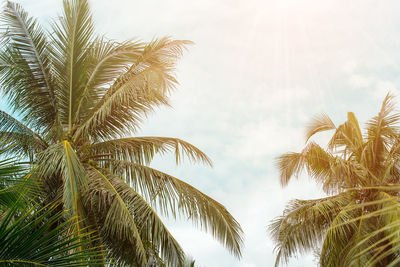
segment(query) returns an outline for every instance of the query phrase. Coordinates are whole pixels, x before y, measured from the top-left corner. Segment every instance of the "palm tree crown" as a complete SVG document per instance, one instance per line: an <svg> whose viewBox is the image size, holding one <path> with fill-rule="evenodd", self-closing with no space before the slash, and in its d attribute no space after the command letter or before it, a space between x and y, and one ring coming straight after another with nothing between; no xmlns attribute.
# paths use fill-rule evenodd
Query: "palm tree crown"
<svg viewBox="0 0 400 267"><path fill-rule="evenodd" d="M154 209L175 217L180 213L217 237L235 256L241 256L242 232L239 224L222 205L183 181L148 166L156 153L174 152L178 164L184 155L192 161L211 165L210 159L196 147L180 139L163 137L130 137L139 129L143 119L159 105L168 105L168 96L177 83L173 74L176 62L189 42L164 38L145 43L137 41L116 42L95 35L92 17L86 0L63 1L64 13L52 27L52 32L48 33L18 5L8 2L2 16L3 28L3 45L0 54L0 73L3 94L8 98L12 111L20 114L18 119L4 111L0 111L0 139L8 144L9 153L29 158L34 164L30 177L39 181L46 196L42 203L61 201L67 214L65 220L74 220L71 230L78 235L86 231L97 231L107 249L107 255L122 264L146 265L153 262L177 265L183 263L184 257L182 249L161 221Z"/></svg>
<svg viewBox="0 0 400 267"><path fill-rule="evenodd" d="M270 225L270 231L276 244L277 255L276 266L282 261L287 262L288 258L296 253L317 250L321 266L395 266L399 263L400 239L400 200L399 196L400 182L400 114L394 112L393 98L389 94L385 99L378 115L367 123L366 131L362 132L355 116L350 111L346 122L337 127L328 116L323 115L315 119L309 126L307 132L307 146L299 153L287 153L279 157L277 162L280 173L280 181L283 186L287 185L291 178L300 174L303 169L323 188L328 197L310 200L295 200L289 203L281 216L274 220ZM329 130L335 130L326 150L314 142L309 140L314 134Z"/></svg>

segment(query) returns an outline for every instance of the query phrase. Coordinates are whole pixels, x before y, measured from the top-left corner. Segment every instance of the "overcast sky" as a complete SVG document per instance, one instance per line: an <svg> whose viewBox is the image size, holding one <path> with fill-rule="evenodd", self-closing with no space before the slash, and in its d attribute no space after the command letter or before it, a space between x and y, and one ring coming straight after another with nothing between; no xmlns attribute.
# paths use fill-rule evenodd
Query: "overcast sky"
<svg viewBox="0 0 400 267"><path fill-rule="evenodd" d="M179 63L177 73L180 84L171 98L173 109L162 108L149 118L140 135L153 135L179 137L196 145L212 158L214 165L212 169L205 166L185 164L176 167L170 157L155 160L154 166L181 178L225 205L242 226L245 233L245 247L242 260L236 259L208 234L196 230L189 221L167 222L172 232L187 252L193 256L199 266L274 266L273 245L267 234L267 225L275 217L282 213L285 203L294 198L313 198L323 195L318 187L304 176L284 189L280 188L273 158L288 151L298 151L304 146L304 128L313 116L325 112L338 124L344 122L347 111L354 111L362 124L377 112L386 93L390 91L397 95L400 76L400 40L399 1L345 0L341 1L309 0L204 0L200 1L162 0L133 1L128 0L91 0L91 4L98 32L119 41L135 37L149 41L154 37L171 36L176 39L187 39L195 42ZM61 12L61 0L16 1L46 25ZM304 255L291 261L289 266L298 267L316 266L311 255Z"/></svg>

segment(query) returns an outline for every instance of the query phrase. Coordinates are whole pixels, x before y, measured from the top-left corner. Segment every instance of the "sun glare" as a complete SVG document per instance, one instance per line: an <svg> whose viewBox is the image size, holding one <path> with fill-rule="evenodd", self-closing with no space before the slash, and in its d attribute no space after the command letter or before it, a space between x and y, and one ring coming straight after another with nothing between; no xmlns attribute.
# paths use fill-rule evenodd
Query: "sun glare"
<svg viewBox="0 0 400 267"><path fill-rule="evenodd" d="M277 7L285 9L291 8L295 8L305 3L305 2L309 2L311 1L301 0L276 0L275 2L277 6Z"/></svg>
<svg viewBox="0 0 400 267"><path fill-rule="evenodd" d="M312 9L324 6L326 6L332 1L327 0L325 1L305 0L275 0L274 3L278 8L286 10L287 9L299 9L303 8Z"/></svg>

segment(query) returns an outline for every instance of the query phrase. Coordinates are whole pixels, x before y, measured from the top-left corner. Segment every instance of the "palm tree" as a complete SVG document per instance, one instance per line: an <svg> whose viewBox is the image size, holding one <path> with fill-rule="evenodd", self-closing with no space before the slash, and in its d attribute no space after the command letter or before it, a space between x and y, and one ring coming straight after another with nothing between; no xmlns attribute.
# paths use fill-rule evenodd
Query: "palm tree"
<svg viewBox="0 0 400 267"><path fill-rule="evenodd" d="M241 256L242 232L239 224L221 204L179 179L149 166L155 155L173 151L178 164L184 156L195 162L200 162L211 165L210 159L196 147L180 139L164 137L131 137L138 131L143 120L159 105L168 105L168 98L177 83L173 73L176 62L189 42L162 38L146 43L136 41L116 42L95 35L91 14L86 0L63 1L64 12L57 22L52 24L52 32L48 33L18 5L8 1L2 17L4 32L3 45L0 55L0 71L3 94L8 98L12 112L19 114L16 118L4 111L0 111L0 138L8 144L9 153L29 159L35 165L30 174L30 179L39 181L45 196L42 200L44 204L61 201L66 214L65 220L74 220L70 230L76 235L94 231L100 235L108 257L121 264L145 266L150 263L180 265L184 259L183 250L162 222L156 211L174 217L181 215L208 231L237 256Z"/></svg>
<svg viewBox="0 0 400 267"><path fill-rule="evenodd" d="M349 111L346 123L336 127L328 116L323 115L315 119L309 126L307 132L307 146L299 153L286 153L278 158L277 163L280 173L280 181L283 186L287 185L293 176L297 176L304 170L321 186L328 197L309 200L294 200L289 203L281 216L275 219L269 226L270 232L276 245L277 256L276 263L285 262L293 255L314 250L318 251L321 266L396 266L400 261L400 190L400 113L395 113L391 95L387 95L378 114L367 123L366 129L363 133L355 116ZM335 130L330 141L326 150L309 139L315 134L326 130Z"/></svg>

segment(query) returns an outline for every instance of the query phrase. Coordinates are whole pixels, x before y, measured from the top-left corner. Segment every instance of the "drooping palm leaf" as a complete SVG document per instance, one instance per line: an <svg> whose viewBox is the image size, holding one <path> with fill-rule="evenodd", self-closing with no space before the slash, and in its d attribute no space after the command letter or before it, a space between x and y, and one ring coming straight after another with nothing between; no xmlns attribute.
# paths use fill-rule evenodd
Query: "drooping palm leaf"
<svg viewBox="0 0 400 267"><path fill-rule="evenodd" d="M172 151L175 153L176 163L180 163L183 157L187 156L191 162L201 162L211 166L212 164L210 159L199 149L187 142L176 138L160 137L133 137L131 138L115 139L91 145L90 148L92 155L100 156L108 158L116 159L134 162L140 164L146 165L150 164L155 154L163 154Z"/></svg>
<svg viewBox="0 0 400 267"><path fill-rule="evenodd" d="M212 233L212 235L222 242L232 253L239 257L241 254L240 248L243 241L241 237L242 231L238 223L226 209L223 205L186 183L172 176L147 166L125 161L111 160L111 167L114 173L118 174L125 179L131 186L139 191L161 211L167 215L172 214L175 218L177 214L181 214L190 219L197 225L203 229Z"/></svg>
<svg viewBox="0 0 400 267"><path fill-rule="evenodd" d="M93 195L91 204L92 208L95 212L106 212L106 215L96 217L105 219L99 222L102 232L105 233L107 242L119 243L112 247L125 255L124 262L131 263L142 264L145 259L152 256L150 252L142 243L147 243L151 244L160 251L161 258L172 264L179 265L183 263L183 252L178 243L169 232L155 212L147 202L133 189L121 179L108 171L90 168L91 187L90 194ZM143 255L143 260L139 257Z"/></svg>

